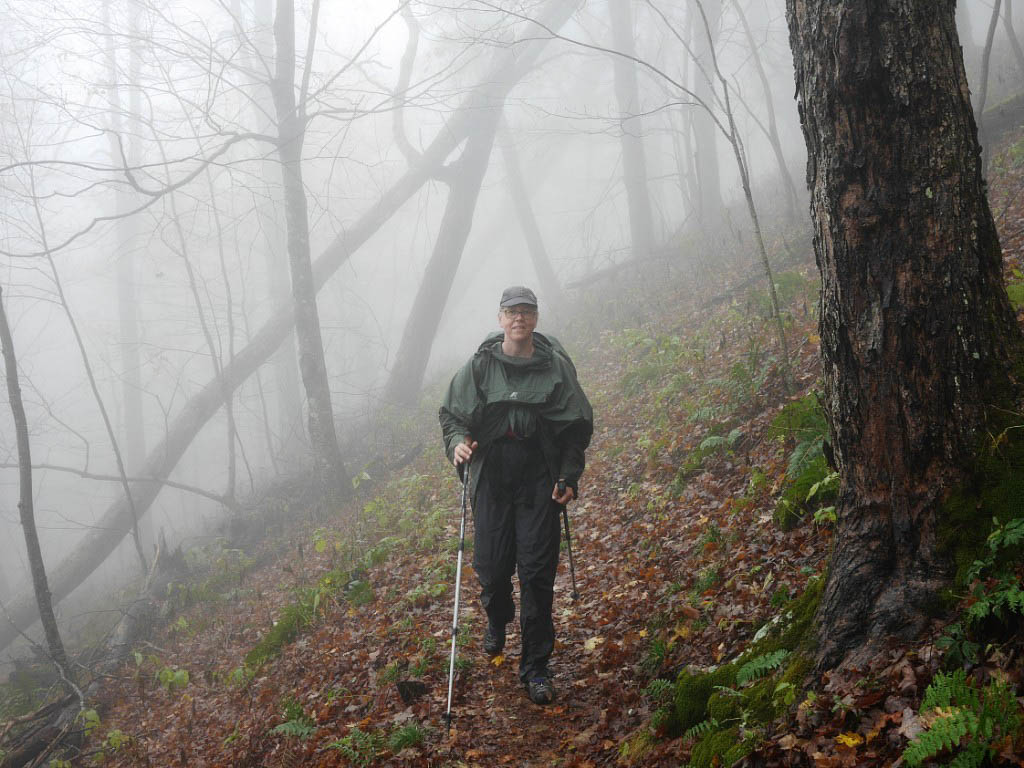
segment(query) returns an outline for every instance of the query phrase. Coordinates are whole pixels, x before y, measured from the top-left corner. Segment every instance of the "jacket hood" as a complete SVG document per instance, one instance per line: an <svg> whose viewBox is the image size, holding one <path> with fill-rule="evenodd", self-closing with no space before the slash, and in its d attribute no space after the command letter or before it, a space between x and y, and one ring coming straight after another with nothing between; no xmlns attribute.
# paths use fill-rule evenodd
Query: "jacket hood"
<svg viewBox="0 0 1024 768"><path fill-rule="evenodd" d="M542 368L550 365L552 356L555 348L551 341L544 334L533 331L534 355L528 358L510 356L503 353L501 344L504 340L504 332L498 331L488 335L478 347L477 353L487 355L507 365L515 366L524 369Z"/></svg>

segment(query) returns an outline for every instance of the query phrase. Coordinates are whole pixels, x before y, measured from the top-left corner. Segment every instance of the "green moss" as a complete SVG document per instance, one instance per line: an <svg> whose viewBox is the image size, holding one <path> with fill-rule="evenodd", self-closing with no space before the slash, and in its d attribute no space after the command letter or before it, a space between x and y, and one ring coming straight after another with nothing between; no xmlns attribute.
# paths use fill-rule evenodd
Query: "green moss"
<svg viewBox="0 0 1024 768"><path fill-rule="evenodd" d="M776 679L772 676L763 680L744 692L743 697L743 708L748 722L769 723L782 713L785 708L782 703L774 698L774 692L777 685Z"/></svg>
<svg viewBox="0 0 1024 768"><path fill-rule="evenodd" d="M648 728L642 727L620 744L619 751L619 763L631 766L643 760L651 751L655 743L655 737Z"/></svg>
<svg viewBox="0 0 1024 768"><path fill-rule="evenodd" d="M720 667L711 673L693 674L685 671L681 673L677 679L673 698L676 722L675 724L679 731L684 731L707 719L707 709L709 700L715 692L717 686L729 687L735 684L737 668L734 663Z"/></svg>
<svg viewBox="0 0 1024 768"><path fill-rule="evenodd" d="M690 764L694 768L712 768L712 766L729 766L752 752L753 744L745 740L740 741L740 730L738 725L724 730L713 731L705 736L694 748L691 755Z"/></svg>
<svg viewBox="0 0 1024 768"><path fill-rule="evenodd" d="M1012 305L1015 310L1020 310L1024 305L1024 281L1017 281L1009 283L1006 287L1008 296Z"/></svg>
<svg viewBox="0 0 1024 768"><path fill-rule="evenodd" d="M719 723L726 724L739 720L743 713L739 697L733 693L722 691L715 691L708 700L707 709L707 715Z"/></svg>
<svg viewBox="0 0 1024 768"><path fill-rule="evenodd" d="M300 595L297 601L286 606L281 615L270 630L245 657L246 667L254 668L279 655L284 646L292 642L303 628L311 622L319 609L326 604L324 598L346 588L350 583L365 586L360 588L360 595L373 601L373 590L367 582L351 582L351 574L336 570L330 572L320 579L316 587L300 590ZM357 605L366 604L357 601Z"/></svg>
<svg viewBox="0 0 1024 768"><path fill-rule="evenodd" d="M1024 516L1024 452L1024 429L1013 429L1017 424L1005 425L997 446L993 447L991 438L987 438L988 444L981 449L969 473L970 480L951 493L939 513L937 538L939 553L950 559L955 567L955 583L961 587L965 586L966 574L973 562L982 556L993 517L1003 524Z"/></svg>
<svg viewBox="0 0 1024 768"><path fill-rule="evenodd" d="M823 409L816 393L812 392L800 399L789 403L774 417L768 431L768 439L781 439L792 438L798 443L808 440L828 436L828 428Z"/></svg>
<svg viewBox="0 0 1024 768"><path fill-rule="evenodd" d="M783 649L795 653L810 654L816 649L817 638L812 630L815 615L820 602L824 584L824 577L809 580L803 593L786 605L782 612L780 620L770 628L764 636L753 644L737 663L741 663ZM794 663L790 660L789 667Z"/></svg>
<svg viewBox="0 0 1024 768"><path fill-rule="evenodd" d="M307 606L301 603L292 603L285 608L280 619L276 622L270 630L245 657L245 664L250 667L257 667L280 654L283 647L294 640L300 631L311 619L312 615Z"/></svg>

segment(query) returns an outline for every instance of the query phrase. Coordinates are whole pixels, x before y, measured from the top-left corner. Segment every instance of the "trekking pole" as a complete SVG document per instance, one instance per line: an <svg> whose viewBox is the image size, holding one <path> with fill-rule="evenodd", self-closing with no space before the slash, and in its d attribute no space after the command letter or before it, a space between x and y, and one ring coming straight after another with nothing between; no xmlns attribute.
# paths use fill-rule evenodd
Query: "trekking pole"
<svg viewBox="0 0 1024 768"><path fill-rule="evenodd" d="M451 712L455 666L458 623L459 603L461 587L461 573L463 560L465 539L467 486L469 477L469 467L467 462L463 468L462 499L461 503L462 511L460 528L455 591L453 621L451 639L451 653L448 686L448 693L447 708L444 717L446 724L446 736L450 734L450 728L452 719Z"/></svg>
<svg viewBox="0 0 1024 768"><path fill-rule="evenodd" d="M562 505L562 511L569 561L572 586L571 598L574 603L579 597L579 593L577 589L573 556L571 546L571 539L567 509L567 505ZM566 490L566 482L564 478L560 478L557 484L558 492L560 496L564 494Z"/></svg>

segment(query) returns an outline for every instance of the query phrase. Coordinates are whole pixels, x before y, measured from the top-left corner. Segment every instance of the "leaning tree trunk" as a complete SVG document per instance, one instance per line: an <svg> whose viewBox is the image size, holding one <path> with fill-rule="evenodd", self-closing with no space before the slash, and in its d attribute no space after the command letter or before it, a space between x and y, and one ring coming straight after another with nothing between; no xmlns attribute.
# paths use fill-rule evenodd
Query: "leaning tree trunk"
<svg viewBox="0 0 1024 768"><path fill-rule="evenodd" d="M426 181L434 176L442 164L474 127L476 115L471 106L477 104L480 91L494 93L494 82L501 81L508 90L534 66L547 41L530 30L526 41L509 47L468 95L462 107L455 112L422 155L421 161L411 168L357 221L329 244L313 265L314 286L318 291L349 257L377 232ZM255 372L282 343L294 328L293 308L290 303L279 307L250 340L223 368L222 381L212 380L186 402L177 416L170 422L164 439L151 450L138 474L153 480L132 483L132 493L140 515L145 515L167 477L201 429L222 406L224 385L233 391ZM132 523L130 510L123 499L114 502L86 533L73 552L51 572L50 583L54 598L59 601L76 589L116 548ZM546 27L557 30L566 22L576 8L577 0L548 0L538 17ZM12 621L24 628L39 618L33 600L20 598L7 607ZM5 649L18 634L9 622L0 622L0 650Z"/></svg>
<svg viewBox="0 0 1024 768"><path fill-rule="evenodd" d="M936 553L936 525L944 490L964 479L964 463L975 451L985 404L998 401L993 386L1007 387L1007 362L1021 339L1002 283L1000 246L982 181L979 144L954 19L954 0L857 0L840 4L827 0L786 0L802 125L808 150L808 172L817 261L822 277L820 324L827 415L841 479L836 545L819 612L821 667L862 662L886 637L916 633L926 625L925 605L948 579L949 567Z"/></svg>
<svg viewBox="0 0 1024 768"><path fill-rule="evenodd" d="M507 126L503 121L499 143L502 151L509 191L530 257L538 280L540 293L545 297L549 309L545 307L545 314L549 317L559 317L566 302L566 296L554 270L529 197L514 139Z"/></svg>
<svg viewBox="0 0 1024 768"><path fill-rule="evenodd" d="M460 159L449 168L449 196L432 254L410 312L393 368L388 379L384 399L396 405L409 406L417 401L436 334L470 233L483 179L488 167L502 108L501 102L478 106L475 131L470 135Z"/></svg>

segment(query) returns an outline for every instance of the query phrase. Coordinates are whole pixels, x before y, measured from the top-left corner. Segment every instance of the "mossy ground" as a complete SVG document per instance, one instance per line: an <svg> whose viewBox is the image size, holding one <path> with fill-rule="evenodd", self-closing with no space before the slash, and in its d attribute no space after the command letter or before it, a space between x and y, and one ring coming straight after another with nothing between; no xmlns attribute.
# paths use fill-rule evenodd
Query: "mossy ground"
<svg viewBox="0 0 1024 768"><path fill-rule="evenodd" d="M970 471L969 480L950 494L940 512L938 524L938 542L939 552L949 557L955 567L954 585L960 588L965 587L966 575L974 561L981 557L993 519L1004 525L1012 520L1024 517L1024 415L1015 422L1006 423L997 434L987 436Z"/></svg>
<svg viewBox="0 0 1024 768"><path fill-rule="evenodd" d="M757 746L753 731L785 714L787 708L786 689L800 692L813 664L812 655L817 642L813 632L813 619L821 598L823 579L814 579L800 596L785 605L775 623L738 659L706 673L681 672L675 683L673 718L665 729L672 733L682 733L707 721L711 725L694 747L691 758L692 766L730 765ZM737 686L737 676L744 663L781 650L789 651L789 655L781 669L746 687Z"/></svg>

